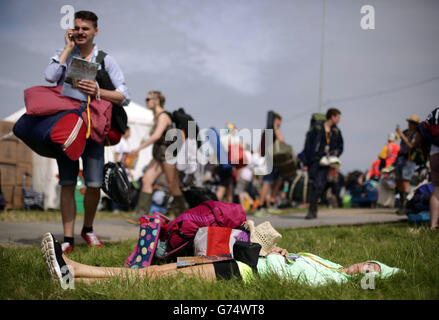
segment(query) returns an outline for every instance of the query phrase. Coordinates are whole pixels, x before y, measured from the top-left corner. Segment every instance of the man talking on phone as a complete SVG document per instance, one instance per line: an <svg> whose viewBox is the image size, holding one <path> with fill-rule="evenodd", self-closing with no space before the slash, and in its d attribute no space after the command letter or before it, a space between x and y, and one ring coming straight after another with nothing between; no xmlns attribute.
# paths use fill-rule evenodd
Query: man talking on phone
<svg viewBox="0 0 439 320"><path fill-rule="evenodd" d="M59 86L64 83L66 72L74 56L92 62L97 62L97 56L103 57L96 81L84 79L78 83L78 88L84 93L92 97L99 97L119 106L129 105L130 97L123 73L117 63L110 55L101 53L94 41L98 33L98 17L92 11L79 11L75 13L74 29L68 29L64 36L65 45L63 49L58 50L51 60L45 71L45 77L48 82L55 83ZM100 197L100 190L103 180L104 156L104 143L99 144L88 138L82 155L83 173L86 186L86 191L84 197L84 221L81 235L90 247L102 247L103 245L93 230L93 224ZM76 214L75 190L79 171L79 161L73 161L64 157L57 159L59 174L59 183L61 187L61 210L64 233L64 241L62 245L63 253L67 254L74 249L74 229ZM101 80L105 78L111 81L110 87L107 80Z"/></svg>

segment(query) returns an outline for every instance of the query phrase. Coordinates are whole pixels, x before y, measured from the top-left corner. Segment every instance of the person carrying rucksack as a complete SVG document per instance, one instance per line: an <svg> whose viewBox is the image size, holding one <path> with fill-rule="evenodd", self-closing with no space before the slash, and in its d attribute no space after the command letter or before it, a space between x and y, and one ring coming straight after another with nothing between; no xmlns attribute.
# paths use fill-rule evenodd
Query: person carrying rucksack
<svg viewBox="0 0 439 320"><path fill-rule="evenodd" d="M399 150L400 152L400 147L399 145L395 143L396 138L395 134L392 132L390 133L389 133L387 142L383 147L379 156L380 161L379 170L386 168L394 164L398 156Z"/></svg>
<svg viewBox="0 0 439 320"><path fill-rule="evenodd" d="M398 125L395 132L401 137L400 149L395 164L395 174L397 186L397 190L400 196L399 205L397 212L398 215L406 215L406 210L407 196L410 191L410 180L415 173L416 165L414 159L416 155L417 151L414 145L420 120L420 116L413 114L407 120L408 124L408 128L402 132Z"/></svg>
<svg viewBox="0 0 439 320"><path fill-rule="evenodd" d="M317 207L318 201L324 192L327 180L329 168L329 163L322 161L324 157L334 156L338 157L342 154L344 146L342 135L340 130L337 126L340 120L341 114L340 110L333 108L329 108L326 113L326 120L314 124L307 133L305 143L303 154L303 169L308 172L309 178L313 180L313 188L311 189L309 210L305 219L317 219Z"/></svg>
<svg viewBox="0 0 439 320"><path fill-rule="evenodd" d="M278 194L283 182L283 180L277 167L273 166L273 168L271 172L265 175L264 175L261 189L259 197L259 202L257 210L255 212L255 216L263 216L267 215L267 210L265 210L266 207L270 207L272 205L276 206L277 198ZM274 133L273 138L273 144L277 140L284 142L284 137L281 131L282 118L280 114L273 112L273 118L271 124L267 125L267 129L272 129ZM265 144L265 133L261 144L261 148L264 148ZM268 195L271 189L270 197L268 199ZM261 153L265 153L265 151Z"/></svg>
<svg viewBox="0 0 439 320"><path fill-rule="evenodd" d="M98 57L100 52L93 40L98 33L97 21L98 17L91 11L79 11L75 13L74 28L66 31L64 39L65 47L57 51L56 55L52 57L50 62L45 71L45 77L48 82L55 83L59 86L64 84L66 72L74 57L79 57L90 62L98 62ZM84 222L81 235L91 247L95 246L101 247L102 243L93 231L93 223L100 197L100 189L103 182L104 162L104 142L99 144L91 139L87 139L86 145L81 157L83 161L83 172L87 188L84 197ZM105 68L100 67L95 81L84 79L77 84L80 91L93 98L98 98L109 101L115 105L121 106L128 105L130 97L122 71L112 56L106 55L101 62L101 66L105 63ZM64 241L61 246L64 253L72 252L74 244L74 229L76 212L74 195L79 171L79 160L74 161L65 157L58 157L57 162L59 173L59 183L61 187L61 209L64 231ZM106 86L111 84L111 88Z"/></svg>
<svg viewBox="0 0 439 320"><path fill-rule="evenodd" d="M142 179L142 190L139 196L136 211L139 215L149 212L152 202L153 185L157 178L164 172L169 189L174 198L170 212L170 216L176 216L184 211L186 207L185 199L179 185L179 175L175 164L167 163L165 154L168 147L175 142L166 140L166 132L173 127L173 120L170 114L164 110L166 99L164 95L159 91L149 91L146 98L146 105L149 110L153 111L154 117L154 124L150 133L150 137L131 152L130 155L136 157L141 150L153 144L152 159L148 165Z"/></svg>

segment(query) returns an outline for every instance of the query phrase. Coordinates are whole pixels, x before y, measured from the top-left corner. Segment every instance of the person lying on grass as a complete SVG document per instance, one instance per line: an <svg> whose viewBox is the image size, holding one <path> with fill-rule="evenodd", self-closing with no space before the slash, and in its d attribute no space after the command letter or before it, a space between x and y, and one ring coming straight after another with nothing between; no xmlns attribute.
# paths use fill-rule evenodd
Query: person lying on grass
<svg viewBox="0 0 439 320"><path fill-rule="evenodd" d="M123 279L150 280L162 277L169 277L181 274L192 276L208 281L236 278L248 282L255 279L255 274L250 266L238 260L229 260L190 266L182 268L177 268L177 263L173 263L161 265L152 265L148 267L139 269L112 267L101 267L85 265L72 260L63 255L60 245L51 233L46 233L43 237L41 245L43 257L52 279L60 282L61 286L74 282L96 282L118 277ZM302 253L295 255L288 254L287 250L276 247L266 251L266 257L259 257L257 261L257 275L262 276L276 273L280 278L296 279L301 283L315 286L328 284L330 282L345 283L354 275L368 271L381 278L386 278L400 271L398 268L392 268L378 261L368 261L352 265L347 268L309 253Z"/></svg>

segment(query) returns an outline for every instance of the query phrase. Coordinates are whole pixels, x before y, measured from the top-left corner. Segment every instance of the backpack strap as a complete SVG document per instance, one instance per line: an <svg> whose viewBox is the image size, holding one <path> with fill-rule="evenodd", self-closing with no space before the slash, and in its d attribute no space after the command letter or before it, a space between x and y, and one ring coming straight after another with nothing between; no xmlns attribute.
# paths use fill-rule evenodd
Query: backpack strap
<svg viewBox="0 0 439 320"><path fill-rule="evenodd" d="M98 63L101 65L101 69L98 70L96 77L96 81L98 82L101 89L114 90L116 89L108 73L105 69L105 62L104 60L107 55L107 53L101 50L99 50L97 55L96 58L96 63Z"/></svg>
<svg viewBox="0 0 439 320"><path fill-rule="evenodd" d="M104 58L105 58L107 54L107 53L102 50L100 50L99 49L98 54L96 58L96 63L102 64L101 65L104 70L105 68Z"/></svg>
<svg viewBox="0 0 439 320"><path fill-rule="evenodd" d="M171 126L175 127L175 124L174 119L171 113L167 111L163 111L159 113L156 117L157 121L159 117L159 116L164 113L165 113L170 117L171 121Z"/></svg>
<svg viewBox="0 0 439 320"><path fill-rule="evenodd" d="M293 193L296 185L300 179L301 177L301 175L297 174L297 175L293 181L290 187L289 194L289 200L292 201Z"/></svg>

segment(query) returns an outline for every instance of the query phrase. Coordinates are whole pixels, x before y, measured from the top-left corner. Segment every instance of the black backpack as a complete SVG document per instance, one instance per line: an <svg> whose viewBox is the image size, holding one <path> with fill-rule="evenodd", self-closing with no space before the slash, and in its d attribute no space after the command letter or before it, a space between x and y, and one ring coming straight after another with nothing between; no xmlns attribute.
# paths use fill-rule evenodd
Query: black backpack
<svg viewBox="0 0 439 320"><path fill-rule="evenodd" d="M186 201L188 202L189 208L193 208L199 205L203 202L209 200L219 201L217 200L216 194L207 188L192 186L188 188L187 188L182 191Z"/></svg>
<svg viewBox="0 0 439 320"><path fill-rule="evenodd" d="M183 107L178 109L172 112L171 117L172 120L175 125L176 128L183 131L186 139L188 136L188 126L189 128L188 122L191 121L195 121L192 116L186 113ZM195 139L197 139L199 131L199 128L197 124L196 127L196 134ZM200 147L200 143L202 142L197 140L197 146Z"/></svg>
<svg viewBox="0 0 439 320"><path fill-rule="evenodd" d="M112 162L107 162L104 167L104 179L102 189L111 199L120 204L124 205L129 206L131 202L131 183L130 183L124 167L120 162L116 163Z"/></svg>
<svg viewBox="0 0 439 320"><path fill-rule="evenodd" d="M99 88L110 90L115 90L115 87L112 82L105 68L105 64L104 59L107 54L100 49L96 58L96 63L101 64L101 69L97 71L96 80L99 84ZM127 129L128 125L128 118L126 113L123 107L118 105L113 104L112 113L111 123L112 127L121 133L124 134Z"/></svg>

